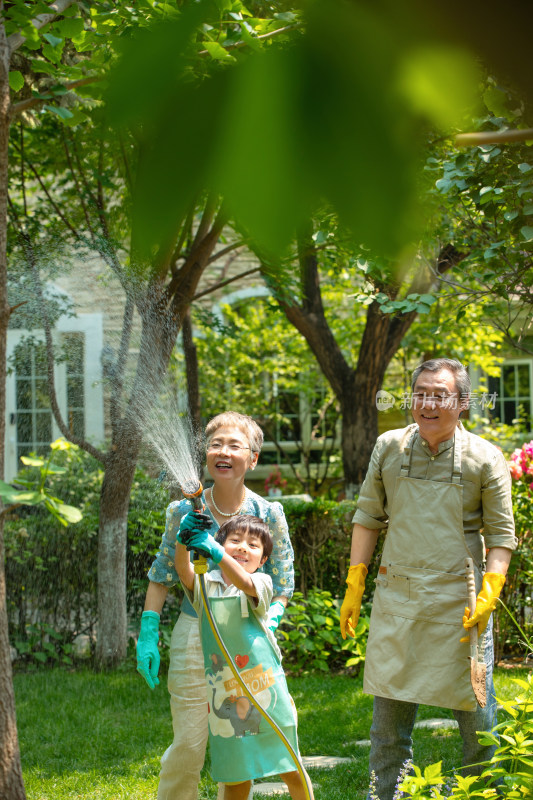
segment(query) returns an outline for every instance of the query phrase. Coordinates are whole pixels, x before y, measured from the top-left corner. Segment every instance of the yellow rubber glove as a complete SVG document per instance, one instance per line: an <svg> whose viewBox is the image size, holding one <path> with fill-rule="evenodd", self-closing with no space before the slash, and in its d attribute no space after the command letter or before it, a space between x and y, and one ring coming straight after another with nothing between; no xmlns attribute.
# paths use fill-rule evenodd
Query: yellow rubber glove
<svg viewBox="0 0 533 800"><path fill-rule="evenodd" d="M481 635L487 626L491 614L494 609L506 579L505 576L499 573L488 572L484 574L482 584L481 590L477 596L475 609L471 617L470 615L470 609L466 606L463 621L463 625L467 630L477 624L478 626L478 634Z"/></svg>
<svg viewBox="0 0 533 800"><path fill-rule="evenodd" d="M340 627L342 638L345 639L347 635L354 639L355 631L359 617L365 584L365 579L368 573L367 567L362 563L350 566L346 582L348 587L340 611Z"/></svg>

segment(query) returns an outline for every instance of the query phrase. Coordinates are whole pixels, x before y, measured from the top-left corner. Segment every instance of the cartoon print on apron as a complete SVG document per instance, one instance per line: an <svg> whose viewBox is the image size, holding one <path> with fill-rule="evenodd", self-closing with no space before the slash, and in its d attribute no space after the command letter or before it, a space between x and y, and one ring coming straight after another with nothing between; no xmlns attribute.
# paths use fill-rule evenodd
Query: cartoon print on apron
<svg viewBox="0 0 533 800"><path fill-rule="evenodd" d="M481 584L481 563L483 555L481 536L470 538L473 552L467 546L463 529L463 491L461 483L461 458L462 434L458 426L453 443L453 464L449 482L410 478L412 448L419 430L414 431L404 452L400 474L397 478L381 563L376 581L364 671L364 692L401 701L474 711L477 706L470 679L469 644L459 640L465 635L462 619L467 601L465 558L474 558L478 591Z"/></svg>
<svg viewBox="0 0 533 800"><path fill-rule="evenodd" d="M295 770L296 766L287 749L268 722L243 692L230 669L214 637L207 615L201 610L201 636L207 687L211 774L215 782L234 783ZM241 591L238 596L210 597L209 603L221 637L247 687L261 706L283 731L294 750L298 752L295 707L288 690L280 659L261 624L249 607L246 595Z"/></svg>

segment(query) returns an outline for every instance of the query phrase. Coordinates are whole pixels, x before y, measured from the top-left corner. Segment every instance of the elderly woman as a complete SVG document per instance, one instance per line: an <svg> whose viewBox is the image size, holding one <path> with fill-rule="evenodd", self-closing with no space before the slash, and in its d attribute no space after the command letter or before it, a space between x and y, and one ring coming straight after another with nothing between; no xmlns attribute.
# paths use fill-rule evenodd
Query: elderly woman
<svg viewBox="0 0 533 800"><path fill-rule="evenodd" d="M294 588L293 553L284 512L280 503L271 503L248 489L244 483L247 471L255 469L263 441L263 433L253 418L234 412L225 412L211 419L206 428L207 469L214 482L202 495L205 511L214 520L213 532L224 522L239 514L255 515L268 524L273 540L273 551L263 569L272 577L274 595L269 613L269 627L275 631ZM197 615L186 597L171 637L168 680L174 735L173 741L162 757L157 800L196 800L208 735L207 700L202 652ZM148 573L149 582L137 648L137 668L152 690L158 683L159 656L158 649L160 616L168 591L179 580L174 565L175 543L181 520L193 509L190 500L172 502L167 508L166 525L160 549ZM219 799L223 799L223 787L219 786Z"/></svg>

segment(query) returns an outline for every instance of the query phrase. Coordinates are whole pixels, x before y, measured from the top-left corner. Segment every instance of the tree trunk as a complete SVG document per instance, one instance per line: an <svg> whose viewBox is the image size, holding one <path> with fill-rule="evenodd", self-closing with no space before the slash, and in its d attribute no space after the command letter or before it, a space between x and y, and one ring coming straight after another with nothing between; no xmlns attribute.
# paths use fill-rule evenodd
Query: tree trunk
<svg viewBox="0 0 533 800"><path fill-rule="evenodd" d="M201 408L199 384L197 348L193 339L190 309L188 309L183 318L182 327L182 336L186 370L187 385L188 405L189 413L195 427L200 430L201 424Z"/></svg>
<svg viewBox="0 0 533 800"><path fill-rule="evenodd" d="M126 567L128 509L138 450L138 444L131 444L126 439L126 446L117 452L107 465L101 491L100 504L98 554L98 634L96 652L97 665L103 668L113 668L125 658L127 647Z"/></svg>
<svg viewBox="0 0 533 800"><path fill-rule="evenodd" d="M4 535L3 505L0 500L0 797L4 800L25 800L25 793L23 781L16 723L15 704L9 641L6 598ZM4 25L0 18L0 382L0 478L4 479L5 425L5 387L7 332L10 314L7 293L7 258L6 253L7 231L8 142L9 138L9 108L10 102L8 78L9 68L9 56ZM0 17L3 10L3 2L0 2Z"/></svg>

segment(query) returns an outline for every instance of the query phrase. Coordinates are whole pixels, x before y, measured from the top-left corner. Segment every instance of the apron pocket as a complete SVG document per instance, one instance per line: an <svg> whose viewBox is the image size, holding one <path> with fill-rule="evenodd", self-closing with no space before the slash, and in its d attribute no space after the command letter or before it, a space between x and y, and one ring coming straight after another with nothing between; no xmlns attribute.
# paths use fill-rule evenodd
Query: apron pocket
<svg viewBox="0 0 533 800"><path fill-rule="evenodd" d="M382 581L379 576L376 583L376 599L383 613L413 619L429 620L460 626L467 598L465 576L454 573L444 573L404 566L388 565L386 581Z"/></svg>
<svg viewBox="0 0 533 800"><path fill-rule="evenodd" d="M401 574L397 574L389 567L386 578L378 576L376 580L376 586L379 591L385 591L388 600L392 604L404 604L410 601L410 582L408 577Z"/></svg>

